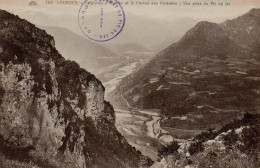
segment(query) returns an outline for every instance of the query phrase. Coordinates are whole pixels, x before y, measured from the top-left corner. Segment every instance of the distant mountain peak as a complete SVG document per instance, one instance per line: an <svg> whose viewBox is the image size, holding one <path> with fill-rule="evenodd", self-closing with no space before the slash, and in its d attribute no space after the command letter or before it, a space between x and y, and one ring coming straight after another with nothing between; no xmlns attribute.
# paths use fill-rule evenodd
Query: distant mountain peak
<svg viewBox="0 0 260 168"><path fill-rule="evenodd" d="M206 21L202 21L198 23L194 26L197 27L213 27L218 26L218 24L211 22Z"/></svg>
<svg viewBox="0 0 260 168"><path fill-rule="evenodd" d="M194 28L193 28L189 31L187 33L184 37L184 39L187 39L187 37L192 37L205 38L209 39L207 37L212 35L216 37L222 35L226 34L225 33L219 25L215 23L204 21L197 23ZM181 39L180 43L182 41Z"/></svg>
<svg viewBox="0 0 260 168"><path fill-rule="evenodd" d="M211 53L211 54L220 52L230 50L226 48L233 46L231 40L227 37L226 33L218 24L205 21L203 21L195 25L195 27L188 31L185 35L177 44L177 49L187 54L203 55L206 54L206 55Z"/></svg>
<svg viewBox="0 0 260 168"><path fill-rule="evenodd" d="M195 58L197 59L206 56L208 57L215 56L223 57L228 55L233 56L239 58L243 56L244 51L241 50L241 47L236 44L228 35L224 28L219 25L218 24L206 21L203 21L198 23L184 35L178 43L174 43L159 54L159 57L163 56L165 58L173 60L187 60Z"/></svg>

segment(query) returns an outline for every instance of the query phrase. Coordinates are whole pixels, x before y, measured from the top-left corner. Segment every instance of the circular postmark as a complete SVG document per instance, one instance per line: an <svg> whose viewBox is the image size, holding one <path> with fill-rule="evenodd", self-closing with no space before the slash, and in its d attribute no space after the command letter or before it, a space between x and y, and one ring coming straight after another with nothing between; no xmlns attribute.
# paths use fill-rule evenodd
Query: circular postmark
<svg viewBox="0 0 260 168"><path fill-rule="evenodd" d="M81 31L90 39L99 42L103 42L108 41L114 38L123 30L125 23L125 14L123 9L119 2L116 0L85 0L82 4L79 10L78 17L78 21Z"/></svg>

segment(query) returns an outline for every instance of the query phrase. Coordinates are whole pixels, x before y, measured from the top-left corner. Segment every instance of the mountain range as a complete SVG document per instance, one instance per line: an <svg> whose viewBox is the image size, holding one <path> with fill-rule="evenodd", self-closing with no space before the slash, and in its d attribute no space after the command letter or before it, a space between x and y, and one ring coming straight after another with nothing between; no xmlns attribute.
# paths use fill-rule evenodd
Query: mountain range
<svg viewBox="0 0 260 168"><path fill-rule="evenodd" d="M111 46L114 44L121 45L130 43L135 44L139 44L146 48L150 50L157 51L165 45L169 45L170 43L175 42L190 28L194 26L199 20L188 18L176 18L174 17L163 20L164 19L157 19L145 16L138 15L128 12L126 14L126 23L124 28L122 32L112 41L107 43ZM78 24L78 20L76 15L68 14L58 14L54 15L41 12L29 11L13 11L23 18L35 24L40 26L55 27L59 27L68 29L77 34L86 38L80 30ZM89 23L95 22L99 16L95 15L89 19Z"/></svg>
<svg viewBox="0 0 260 168"><path fill-rule="evenodd" d="M58 27L47 27L39 26L42 28L47 31L48 34L52 35L55 39L56 47L59 51L66 59L70 59L71 60L76 61L83 67L89 71L96 74L97 71L110 65L114 63L114 59L119 59L117 55L114 52L107 48L100 45L100 44L92 42L83 37L78 35L67 29Z"/></svg>
<svg viewBox="0 0 260 168"><path fill-rule="evenodd" d="M260 9L252 9L247 13L239 17L232 20L228 20L220 24L203 21L198 23L183 36L178 42L173 44L161 51L149 62L144 67L122 79L117 89L110 96L113 104L120 107L126 107L125 102L121 100L121 92L132 108L151 109L160 109L162 114L167 118L161 122L162 126L170 126L175 128L198 129L206 129L219 127L242 115L246 112L258 113L259 109L259 91L260 87L259 64L259 35L260 31L259 16ZM186 120L175 119L182 116L187 117Z"/></svg>
<svg viewBox="0 0 260 168"><path fill-rule="evenodd" d="M111 61L118 58L118 53L150 52L154 46L163 41L147 41L143 27L133 41L140 40L142 46L130 40L121 45L108 44L103 46L90 42L67 29L47 26L39 28L27 21L0 9L0 161L0 165L4 167L52 167L83 168L87 167L104 168L118 167L123 168L148 167L152 164L151 160L129 145L125 138L118 132L115 126L115 113L112 104L121 108L128 108L133 114L143 109L151 109L160 113L162 119L156 124L176 140L188 140L183 143L173 142L159 150L160 162L154 164L155 168L162 167L216 167L239 166L252 168L259 167L259 122L260 74L259 57L260 9L252 9L247 13L237 18L218 24L205 21L198 23L192 28L177 42L170 45L161 51L143 67L122 79L117 88L107 96L111 99L111 104L104 100L105 89L100 81L92 74L81 68L76 62L65 59L61 54L71 59L77 58L83 66L95 69L91 64L101 68L110 65ZM203 132L194 137L185 134L185 130ZM165 29L159 24L153 27ZM125 37L134 35L130 33ZM159 131L157 139L161 136ZM164 36L169 35L165 31ZM84 61L87 57L89 62Z"/></svg>

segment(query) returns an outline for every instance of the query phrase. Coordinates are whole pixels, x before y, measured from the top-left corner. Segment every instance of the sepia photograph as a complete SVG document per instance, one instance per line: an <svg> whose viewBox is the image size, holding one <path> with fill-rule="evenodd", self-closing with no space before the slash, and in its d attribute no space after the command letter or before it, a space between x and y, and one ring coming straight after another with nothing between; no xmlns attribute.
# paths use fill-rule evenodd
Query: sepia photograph
<svg viewBox="0 0 260 168"><path fill-rule="evenodd" d="M0 0L0 168L260 168L260 0Z"/></svg>

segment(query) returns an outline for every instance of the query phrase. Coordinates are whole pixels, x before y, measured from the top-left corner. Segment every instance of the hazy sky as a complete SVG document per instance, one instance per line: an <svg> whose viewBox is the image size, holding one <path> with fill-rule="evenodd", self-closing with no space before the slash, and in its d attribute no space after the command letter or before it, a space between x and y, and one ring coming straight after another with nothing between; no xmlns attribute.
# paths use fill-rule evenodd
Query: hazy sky
<svg viewBox="0 0 260 168"><path fill-rule="evenodd" d="M161 18L168 19L182 17L188 17L200 19L204 19L225 18L230 18L230 19L243 14L247 12L252 8L260 8L260 0L244 0L185 0L190 3L197 2L202 2L200 3L209 2L216 2L214 3L223 2L223 3L228 2L231 4L228 6L221 6L217 5L213 6L212 5L206 6L185 6L183 4L184 0L121 0L121 2L131 1L135 3L135 5L122 5L124 9L126 14L129 12L133 13L161 19ZM57 5L56 3L62 0L52 0L56 4L50 5L46 4L46 0L34 0L39 4L36 6L29 6L28 3L32 0L0 0L0 7L1 9L17 10L35 10L50 14L54 14L67 13L77 15L80 7L81 0L75 0L80 4L76 5ZM172 6L166 6L158 5L160 6L144 5L137 5L136 2L142 2L153 2L177 2L182 4L182 5Z"/></svg>

